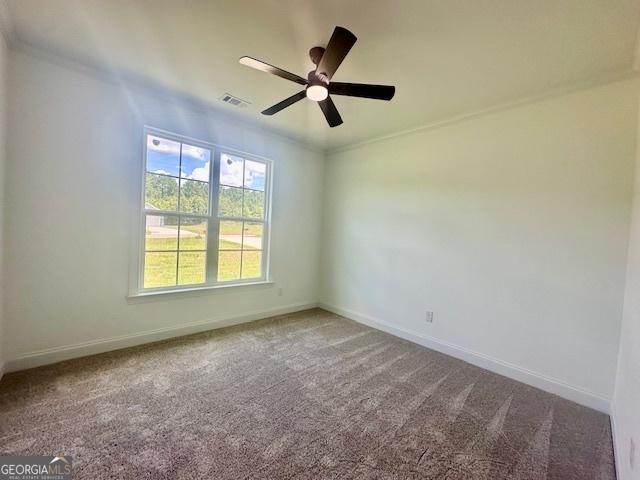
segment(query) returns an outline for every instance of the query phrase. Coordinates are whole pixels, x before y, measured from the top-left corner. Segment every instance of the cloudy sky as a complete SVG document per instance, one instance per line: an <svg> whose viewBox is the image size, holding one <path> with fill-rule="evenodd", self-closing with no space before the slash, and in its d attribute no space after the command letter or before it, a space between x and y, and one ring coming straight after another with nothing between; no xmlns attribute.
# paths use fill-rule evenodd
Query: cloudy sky
<svg viewBox="0 0 640 480"><path fill-rule="evenodd" d="M229 186L244 186L247 188L264 191L265 182L266 164L249 160L244 160L239 157L228 155L223 153L221 156L220 183ZM244 184L243 181L243 168L244 170Z"/></svg>
<svg viewBox="0 0 640 480"><path fill-rule="evenodd" d="M181 177L208 182L211 157L211 150L182 143L182 165L180 161L180 153L181 143L153 136L148 134L147 141L147 171L178 177L181 169ZM245 160L240 157L222 154L221 161L220 183L225 185L249 188L264 191L265 187L266 165L260 162Z"/></svg>

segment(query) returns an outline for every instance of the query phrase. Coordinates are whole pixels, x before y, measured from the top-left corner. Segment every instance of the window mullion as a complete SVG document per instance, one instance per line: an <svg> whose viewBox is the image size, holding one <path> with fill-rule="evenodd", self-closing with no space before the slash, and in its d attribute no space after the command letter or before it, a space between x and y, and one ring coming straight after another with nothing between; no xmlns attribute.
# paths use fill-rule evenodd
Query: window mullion
<svg viewBox="0 0 640 480"><path fill-rule="evenodd" d="M270 211L271 206L272 170L272 166L270 163L266 168L266 175L264 193L263 216L263 235L262 239L261 274L262 278L267 279L270 266L269 265L271 232Z"/></svg>
<svg viewBox="0 0 640 480"><path fill-rule="evenodd" d="M181 193L182 179L181 181L182 173L182 155L183 145L184 144L180 143L180 153L178 171L178 188L177 211L178 215L177 246L176 261L176 265L175 286L179 285L179 271L180 267L179 263L180 255L180 242L182 223L182 218L180 214L181 210Z"/></svg>
<svg viewBox="0 0 640 480"><path fill-rule="evenodd" d="M209 182L210 187L209 210L209 226L207 240L206 273L207 283L217 283L218 261L219 233L220 223L218 217L219 189L220 163L220 149L214 148L212 152L213 156Z"/></svg>

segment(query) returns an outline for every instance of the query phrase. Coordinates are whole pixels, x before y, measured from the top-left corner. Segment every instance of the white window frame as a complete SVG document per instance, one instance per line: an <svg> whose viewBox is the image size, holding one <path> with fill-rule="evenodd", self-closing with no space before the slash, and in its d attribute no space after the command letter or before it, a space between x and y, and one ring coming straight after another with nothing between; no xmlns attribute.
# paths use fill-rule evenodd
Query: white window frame
<svg viewBox="0 0 640 480"><path fill-rule="evenodd" d="M258 155L252 154L218 144L200 140L148 126L143 129L143 142L140 194L138 240L136 268L137 272L135 289L130 289L130 297L157 294L210 289L224 287L271 283L270 276L271 198L273 179L273 160ZM209 210L207 215L158 210L147 210L145 199L147 148L147 135L153 135L158 137L207 149L211 151L209 179ZM206 279L204 283L184 285L173 285L164 287L144 288L146 214L194 217L199 217L208 220L206 258ZM223 153L266 164L264 219L237 217L222 217L218 215L220 160ZM245 221L263 223L261 270L262 277L224 281L217 281L217 272L219 249L219 231L220 221Z"/></svg>

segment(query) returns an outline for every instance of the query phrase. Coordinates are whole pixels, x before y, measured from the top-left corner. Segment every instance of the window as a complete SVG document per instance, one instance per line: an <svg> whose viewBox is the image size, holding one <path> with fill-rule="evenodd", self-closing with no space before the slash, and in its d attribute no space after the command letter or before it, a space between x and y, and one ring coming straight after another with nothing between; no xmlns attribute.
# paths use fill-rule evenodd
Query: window
<svg viewBox="0 0 640 480"><path fill-rule="evenodd" d="M140 285L142 291L169 290L260 281L267 279L269 188L270 162L210 144L148 129L145 132L145 145L144 198L142 207L144 232L141 258Z"/></svg>

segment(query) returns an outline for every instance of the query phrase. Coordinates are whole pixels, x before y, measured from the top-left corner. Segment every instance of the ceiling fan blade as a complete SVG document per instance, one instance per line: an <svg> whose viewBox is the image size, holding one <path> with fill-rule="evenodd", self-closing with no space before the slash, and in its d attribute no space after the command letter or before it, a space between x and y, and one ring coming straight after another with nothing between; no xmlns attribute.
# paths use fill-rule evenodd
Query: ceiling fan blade
<svg viewBox="0 0 640 480"><path fill-rule="evenodd" d="M306 97L306 91L304 90L291 96L269 108L261 112L262 114L267 115L272 115L276 113Z"/></svg>
<svg viewBox="0 0 640 480"><path fill-rule="evenodd" d="M344 123L336 107L331 98L332 97L327 97L326 99L318 102L319 105L324 114L327 121L330 127L334 127Z"/></svg>
<svg viewBox="0 0 640 480"><path fill-rule="evenodd" d="M240 63L246 66L269 73L294 82L303 85L307 85L307 80L299 76L276 67L261 61L248 56L244 56L239 59Z"/></svg>
<svg viewBox="0 0 640 480"><path fill-rule="evenodd" d="M317 66L316 73L330 80L346 56L357 40L356 36L348 30L342 27L336 26L323 55Z"/></svg>
<svg viewBox="0 0 640 480"><path fill-rule="evenodd" d="M331 82L328 88L331 94L374 99L383 100L391 100L395 93L395 86L364 84L351 83Z"/></svg>

